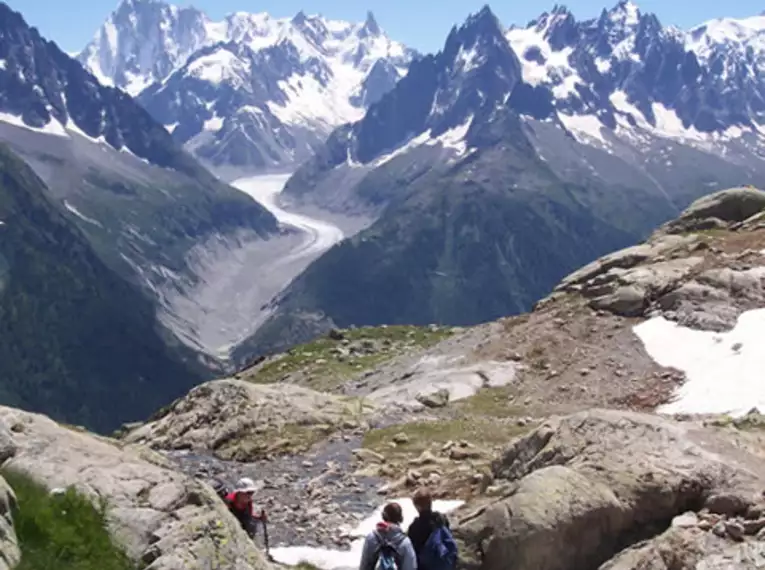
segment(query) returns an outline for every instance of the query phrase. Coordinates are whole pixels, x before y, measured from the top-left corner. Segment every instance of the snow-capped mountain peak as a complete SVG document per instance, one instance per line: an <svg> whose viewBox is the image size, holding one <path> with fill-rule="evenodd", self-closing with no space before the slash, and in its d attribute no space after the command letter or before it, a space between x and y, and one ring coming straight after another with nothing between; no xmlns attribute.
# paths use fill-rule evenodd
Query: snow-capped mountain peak
<svg viewBox="0 0 765 570"><path fill-rule="evenodd" d="M195 8L181 8L155 0L123 0L96 33L93 39L78 56L79 61L89 69L103 84L121 87L131 95L136 95L148 85L164 77L196 50L208 43L215 30L206 16Z"/></svg>
<svg viewBox="0 0 765 570"><path fill-rule="evenodd" d="M382 31L373 13L369 11L360 33L361 37L372 36L378 36L382 34Z"/></svg>
<svg viewBox="0 0 765 570"><path fill-rule="evenodd" d="M352 168L380 166L449 134L450 144L459 138L461 153L496 139L491 123L514 112L530 125L553 124L575 140L613 154L620 149L648 148L652 144L680 143L719 156L735 145L743 154L760 156L765 148L765 60L761 55L765 16L736 20L715 20L687 32L664 26L654 14L642 12L634 2L622 0L593 19L581 21L560 4L523 27L502 28L488 7L469 17L463 25L453 27L441 52L413 64L407 77L353 129L339 133L337 143L344 135L351 145L346 153L335 153L332 158Z"/></svg>
<svg viewBox="0 0 765 570"><path fill-rule="evenodd" d="M380 28L373 15L369 13L365 22L357 24L307 15L302 11L292 18L275 18L266 13L235 12L216 22L194 8L182 8L157 0L123 0L77 58L103 83L120 87L132 95L137 95L151 84L162 81L185 64L190 56L204 47L223 42L243 43L255 52L282 43L291 43L296 47L303 61L318 57L339 58L368 72L379 58L394 58L397 69L406 68L413 54L402 45L390 40Z"/></svg>
<svg viewBox="0 0 765 570"><path fill-rule="evenodd" d="M737 53L743 56L749 51L761 58L765 52L765 14L742 19L723 18L709 21L690 30L687 35L687 47L692 50L702 59L707 59L721 52L730 52Z"/></svg>
<svg viewBox="0 0 765 570"><path fill-rule="evenodd" d="M639 24L641 15L639 7L634 3L629 0L621 0L617 5L608 12L608 18L614 25L624 27L624 28L635 27Z"/></svg>
<svg viewBox="0 0 765 570"><path fill-rule="evenodd" d="M337 125L361 119L367 107L380 99L406 72L416 53L387 37L370 11L363 22L346 22L300 12L290 18L276 18L266 13L235 12L216 22L193 8L179 8L157 0L123 0L79 58L104 83L116 85L138 98L154 118L166 126L174 138L214 165L227 163L250 168L285 168L306 158Z"/></svg>

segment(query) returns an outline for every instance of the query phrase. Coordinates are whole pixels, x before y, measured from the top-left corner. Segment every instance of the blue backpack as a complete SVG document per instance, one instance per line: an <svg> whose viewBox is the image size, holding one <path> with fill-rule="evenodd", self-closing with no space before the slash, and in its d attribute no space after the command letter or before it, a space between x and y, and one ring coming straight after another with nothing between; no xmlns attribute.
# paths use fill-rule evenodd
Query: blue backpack
<svg viewBox="0 0 765 570"><path fill-rule="evenodd" d="M376 570L397 570L400 568L399 559L399 554L395 546L386 539L381 536L381 544L378 555L378 561L376 566Z"/></svg>
<svg viewBox="0 0 765 570"><path fill-rule="evenodd" d="M421 563L421 567L428 570L453 570L456 566L458 554L458 550L457 545L449 528L445 525L440 525L433 530L425 544L420 555Z"/></svg>

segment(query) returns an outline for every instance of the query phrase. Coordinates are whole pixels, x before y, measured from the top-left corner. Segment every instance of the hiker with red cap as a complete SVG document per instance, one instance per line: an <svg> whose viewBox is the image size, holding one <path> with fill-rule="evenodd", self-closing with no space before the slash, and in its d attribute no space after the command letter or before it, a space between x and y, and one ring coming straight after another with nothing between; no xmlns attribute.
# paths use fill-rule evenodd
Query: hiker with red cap
<svg viewBox="0 0 765 570"><path fill-rule="evenodd" d="M232 513L237 519L250 538L254 538L256 531L257 523L267 523L268 519L264 510L256 514L253 503L253 496L257 488L251 478L243 478L236 482L235 490L225 496L225 501Z"/></svg>

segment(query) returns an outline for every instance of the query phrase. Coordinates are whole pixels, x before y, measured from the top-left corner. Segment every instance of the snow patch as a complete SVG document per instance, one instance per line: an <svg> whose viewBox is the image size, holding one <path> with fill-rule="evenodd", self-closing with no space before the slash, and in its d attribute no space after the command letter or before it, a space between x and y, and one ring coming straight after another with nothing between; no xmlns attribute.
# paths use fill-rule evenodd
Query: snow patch
<svg viewBox="0 0 765 570"><path fill-rule="evenodd" d="M378 167L389 162L398 156L404 155L411 150L426 143L431 139L430 130L422 133L415 137L391 152L378 158L370 164L373 167Z"/></svg>
<svg viewBox="0 0 765 570"><path fill-rule="evenodd" d="M217 131L221 129L223 125L224 121L220 116L214 115L213 117L205 121L203 127L203 131Z"/></svg>
<svg viewBox="0 0 765 570"><path fill-rule="evenodd" d="M455 150L458 156L464 155L467 151L467 143L465 139L474 119L472 115L462 124L449 130L427 143L431 145L440 143L443 147Z"/></svg>
<svg viewBox="0 0 765 570"><path fill-rule="evenodd" d="M299 546L271 548L270 553L278 563L295 566L302 562L312 564L323 570L358 570L365 537L369 533L374 530L375 526L381 519L382 505L372 515L365 519L355 528L349 531L349 535L357 539L352 542L350 550L337 550L306 546ZM404 517L402 528L406 531L418 514L411 500L407 498L401 498L393 500L401 505ZM465 501L458 501L434 500L433 505L434 510L444 513L449 513L463 505Z"/></svg>
<svg viewBox="0 0 765 570"><path fill-rule="evenodd" d="M251 71L250 65L225 48L221 48L214 52L201 57L188 64L187 73L201 80L215 85L219 85L224 82L231 83L237 87L243 87L245 82L244 78L248 77Z"/></svg>
<svg viewBox="0 0 765 570"><path fill-rule="evenodd" d="M432 129L421 133L396 149L374 160L370 165L374 168L381 166L402 155L420 146L435 146L439 145L454 152L457 158L467 153L468 147L465 138L475 118L471 115L464 123L447 131L436 137L432 137ZM349 154L348 161L349 165L353 166L351 158Z"/></svg>
<svg viewBox="0 0 765 570"><path fill-rule="evenodd" d="M754 407L765 411L765 384L762 380L762 372L765 368L765 353L762 349L762 340L765 336L765 308L743 312L732 331L721 333L701 331L683 327L662 317L655 317L634 327L635 334L639 337L648 353L659 365L679 369L685 373L687 380L678 390L674 401L657 409L662 413L682 413L707 414L724 413L741 417ZM765 270L759 273L765 277Z"/></svg>
<svg viewBox="0 0 765 570"><path fill-rule="evenodd" d="M596 141L606 146L610 144L604 136L602 131L606 128L595 115L567 115L559 113L559 117L564 126L574 137L579 143L588 144Z"/></svg>
<svg viewBox="0 0 765 570"><path fill-rule="evenodd" d="M363 118L364 110L351 104L348 95L364 79L359 72L348 68L337 68L331 85L325 86L311 75L293 74L288 80L279 82L279 86L288 99L284 104L269 102L268 107L279 120L287 124L303 124L307 122L329 127L348 122L354 122Z"/></svg>
<svg viewBox="0 0 765 570"><path fill-rule="evenodd" d="M104 227L96 220L85 215L67 201L65 199L63 203L67 210L82 220L89 223L102 228Z"/></svg>
<svg viewBox="0 0 765 570"><path fill-rule="evenodd" d="M46 126L40 127L35 127L27 125L22 119L21 116L14 115L9 113L0 112L0 121L35 132L52 135L60 137L69 137L66 131L59 121L52 117Z"/></svg>
<svg viewBox="0 0 765 570"><path fill-rule="evenodd" d="M638 25L640 21L640 12L637 5L630 1L620 2L617 7L610 12L610 20L621 27L634 27Z"/></svg>
<svg viewBox="0 0 765 570"><path fill-rule="evenodd" d="M106 140L104 135L102 134L95 138L86 133L79 128L74 121L70 118L68 122L66 127L68 131L88 140L96 144L105 145L110 146Z"/></svg>
<svg viewBox="0 0 765 570"><path fill-rule="evenodd" d="M456 58L456 62L463 73L468 73L474 69L481 65L482 61L476 49L465 50L464 46L461 46L458 54Z"/></svg>
<svg viewBox="0 0 765 570"><path fill-rule="evenodd" d="M506 38L512 48L518 56L522 66L522 75L525 83L535 86L542 84L553 84L556 98L565 98L575 92L575 85L583 82L578 74L570 64L568 60L574 49L569 47L558 51L554 51L544 36L545 30L539 30L535 28L513 28L506 33Z"/></svg>
<svg viewBox="0 0 765 570"><path fill-rule="evenodd" d="M743 19L722 18L709 21L690 30L685 36L686 49L693 51L701 60L707 60L719 49L726 51L738 51L745 55L747 51L759 56L765 55L765 14Z"/></svg>
<svg viewBox="0 0 765 570"><path fill-rule="evenodd" d="M604 74L609 72L611 68L611 61L601 58L597 58L595 61L596 67L599 73Z"/></svg>

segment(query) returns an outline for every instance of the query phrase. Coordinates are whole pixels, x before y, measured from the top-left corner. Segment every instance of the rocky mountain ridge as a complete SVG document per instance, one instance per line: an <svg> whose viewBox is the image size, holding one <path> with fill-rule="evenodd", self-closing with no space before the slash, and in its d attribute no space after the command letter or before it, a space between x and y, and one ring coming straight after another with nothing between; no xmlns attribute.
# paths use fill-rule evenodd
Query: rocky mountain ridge
<svg viewBox="0 0 765 570"><path fill-rule="evenodd" d="M742 66L752 39L710 37L702 57L691 50L702 31L690 35L662 25L654 15L641 13L633 3L621 2L595 19L578 21L561 6L524 27L506 29L487 6L451 31L440 53L414 61L407 75L361 121L338 128L319 152L297 170L284 188L285 201L297 207L316 207L373 217L377 222L315 263L276 300L278 308L267 323L235 351L244 357L306 339L295 334L308 319L323 320L323 326L378 325L385 322L473 324L527 309L581 263L645 238L653 228L676 215L697 198L714 190L749 183L762 186L765 175L760 138L761 76L756 59ZM380 283L397 282L396 295L374 294L372 304L352 293L376 291ZM342 275L347 291L336 296L336 275ZM471 256L463 256L463 241L471 243ZM721 80L720 67L732 70Z"/></svg>
<svg viewBox="0 0 765 570"><path fill-rule="evenodd" d="M135 288L109 269L81 231L50 199L49 190L27 165L4 146L0 146L0 324L0 398L5 404L47 414L59 421L82 424L93 430L108 431L125 421L141 417L163 402L178 396L207 376L192 356L172 343L166 344L157 324L154 305Z"/></svg>
<svg viewBox="0 0 765 570"><path fill-rule="evenodd" d="M318 168L318 174L342 165L373 170L429 145L451 148L458 159L497 142L481 135L487 121L497 120L497 108L506 108L518 114L535 131L544 128L536 122L552 123L583 144L595 146L626 160L618 144L643 147L657 137L714 153L731 144L729 161L740 162L759 148L763 97L756 29L726 38L720 22L711 22L687 32L663 27L655 15L641 13L634 3L624 0L595 19L579 21L562 5L532 21L528 26L505 29L488 6L451 30L442 51L419 62L405 82L351 128L340 128L328 143L327 151L302 169L305 175ZM317 182L298 173L289 188L294 195L312 197L308 184ZM539 154L546 156L541 132L531 137ZM409 106L407 118L394 121L394 110ZM748 30L747 21L738 22L739 27Z"/></svg>
<svg viewBox="0 0 765 570"><path fill-rule="evenodd" d="M360 118L367 107L381 98L405 72L415 53L387 37L370 12L365 22L355 24L299 13L291 19L276 19L266 14L232 13L217 23L195 8L181 8L155 0L123 0L77 58L105 84L115 85L136 96L157 121L166 126L176 140L214 167L234 166L247 171L289 171L311 154L337 125Z"/></svg>
<svg viewBox="0 0 765 570"><path fill-rule="evenodd" d="M124 91L102 85L78 63L28 25L20 14L0 3L0 34L4 39L0 53L0 83L4 85L0 99L0 140L6 143L44 180L48 197L76 224L105 263L113 270L139 287L159 307L158 314L172 345L179 338L211 363L219 346L207 347L187 315L178 309L167 298L190 297L194 286L208 278L207 266L243 247L269 249L265 240L291 233L285 228L280 228L274 216L250 197L218 180L173 140L169 133Z"/></svg>

